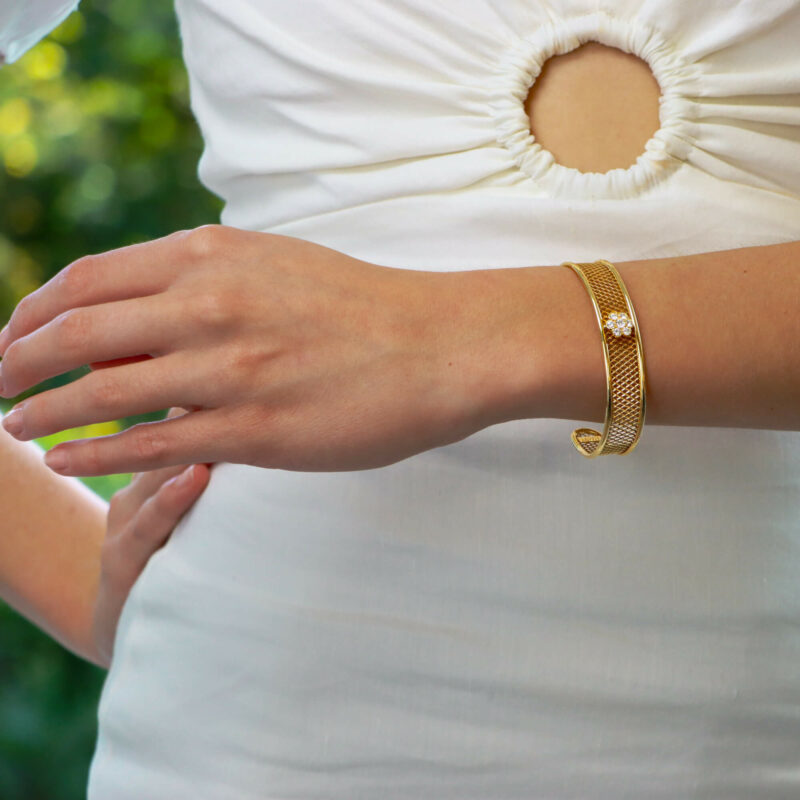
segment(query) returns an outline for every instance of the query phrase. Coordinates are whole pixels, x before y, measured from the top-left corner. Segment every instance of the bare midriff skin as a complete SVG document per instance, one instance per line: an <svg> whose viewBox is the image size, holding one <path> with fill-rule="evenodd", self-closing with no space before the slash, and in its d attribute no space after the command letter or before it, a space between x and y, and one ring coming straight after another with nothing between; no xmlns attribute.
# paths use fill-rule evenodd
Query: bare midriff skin
<svg viewBox="0 0 800 800"><path fill-rule="evenodd" d="M660 88L647 63L632 54L594 42L590 42L566 54L549 58L533 85L524 105L531 122L531 130L537 142L552 153L558 163L585 172L605 172L614 168L626 168L632 165L643 151L647 141L659 127L659 108Z"/></svg>

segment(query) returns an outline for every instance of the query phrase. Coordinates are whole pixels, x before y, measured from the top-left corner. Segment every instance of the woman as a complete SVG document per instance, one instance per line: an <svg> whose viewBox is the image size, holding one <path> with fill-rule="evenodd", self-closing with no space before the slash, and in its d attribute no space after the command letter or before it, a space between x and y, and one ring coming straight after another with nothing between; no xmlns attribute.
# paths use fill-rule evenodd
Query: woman
<svg viewBox="0 0 800 800"><path fill-rule="evenodd" d="M60 445L64 474L89 474L217 460L208 488L146 567L123 612L100 710L100 734L89 786L90 798L684 798L782 798L797 791L800 591L798 285L800 210L800 6L794 2L720 5L630 0L307 3L193 1L177 3L194 110L207 141L199 175L226 200L222 225L79 261L20 305L0 340L6 396L74 364L137 355L154 356L27 401L16 435L24 437L125 411L181 405L193 413L104 440ZM524 101L546 60L593 41L643 58L661 85L659 126L632 165L584 172L559 162L531 137ZM635 304L647 358L649 424L630 457L589 462L565 445L576 419L601 420L605 386L595 321L583 286L559 262L602 258L616 262ZM607 73L594 70L589 95L602 91Z"/></svg>

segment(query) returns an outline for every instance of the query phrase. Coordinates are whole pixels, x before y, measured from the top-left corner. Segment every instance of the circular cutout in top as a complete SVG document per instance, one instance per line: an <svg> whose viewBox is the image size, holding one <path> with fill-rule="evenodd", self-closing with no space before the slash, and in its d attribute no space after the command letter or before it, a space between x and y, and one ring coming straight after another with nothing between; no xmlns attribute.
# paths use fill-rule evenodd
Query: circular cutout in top
<svg viewBox="0 0 800 800"><path fill-rule="evenodd" d="M648 141L659 128L659 103L661 88L647 63L635 55L595 42L589 42L566 54L553 56L544 63L529 92L524 105L535 141L551 153L557 163L587 173L592 172L605 173L612 169L630 167L643 152Z"/></svg>
<svg viewBox="0 0 800 800"><path fill-rule="evenodd" d="M517 35L500 52L492 82L488 88L487 107L494 120L497 140L509 153L516 166L532 180L532 189L547 195L589 199L634 197L664 179L685 162L697 134L696 112L693 99L700 75L700 66L684 60L678 47L655 29L638 21L616 18L603 10L538 25L526 35ZM559 163L533 136L525 101L545 62L553 56L567 54L592 41L617 49L645 60L660 88L659 126L633 164L626 168L614 168L604 172L585 172Z"/></svg>

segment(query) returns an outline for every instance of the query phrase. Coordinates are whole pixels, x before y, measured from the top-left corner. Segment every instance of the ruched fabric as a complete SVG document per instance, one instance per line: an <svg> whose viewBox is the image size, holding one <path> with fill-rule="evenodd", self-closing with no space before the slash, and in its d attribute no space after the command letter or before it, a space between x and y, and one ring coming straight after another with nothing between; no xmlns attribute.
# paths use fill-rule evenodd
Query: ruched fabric
<svg viewBox="0 0 800 800"><path fill-rule="evenodd" d="M783 800L800 794L800 432L647 426L632 456L583 460L568 439L574 420L530 419L491 426L460 442L375 470L318 474L215 464L208 487L144 571L124 609L100 709L100 734L90 777L89 800L489 800ZM199 176L225 200L223 223L304 238L379 264L408 269L459 270L658 257L796 240L800 224L800 4L791 0L740 0L722 3L663 0L302 0L177 0L193 106L206 142ZM531 136L522 102L546 59L593 39L636 54L650 65L661 86L660 127L631 168L587 175L558 164Z"/></svg>
<svg viewBox="0 0 800 800"><path fill-rule="evenodd" d="M529 36L520 38L499 59L489 103L496 122L498 141L509 150L517 166L539 186L553 196L619 199L633 198L668 176L684 162L696 135L691 86L696 85L698 66L684 61L679 51L656 30L641 22L632 23L600 11L550 22L534 29ZM630 168L611 170L605 173L587 173L558 164L552 154L535 141L524 105L526 98L542 67L549 58L569 52L591 40L637 55L648 63L661 88L659 128L645 146L645 150Z"/></svg>
<svg viewBox="0 0 800 800"><path fill-rule="evenodd" d="M178 0L185 54L191 77L193 107L207 140L199 175L226 203L221 221L234 226L299 236L371 261L410 268L452 270L592 260L604 252L622 260L774 243L796 238L799 197L800 68L796 55L800 5L794 0L687 4L672 0L470 0L426 5L422 0L353 0L345 4L231 0L223 11L213 0ZM547 56L566 52L591 38L644 58L661 84L660 127L631 168L586 174L560 165L533 139L522 102Z"/></svg>

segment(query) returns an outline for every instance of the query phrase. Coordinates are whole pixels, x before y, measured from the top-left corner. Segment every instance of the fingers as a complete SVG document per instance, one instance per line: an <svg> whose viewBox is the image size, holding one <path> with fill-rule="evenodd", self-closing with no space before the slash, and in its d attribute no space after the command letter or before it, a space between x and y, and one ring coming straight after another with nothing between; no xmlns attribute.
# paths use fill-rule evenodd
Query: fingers
<svg viewBox="0 0 800 800"><path fill-rule="evenodd" d="M144 354L161 355L169 350L170 344L179 340L183 323L175 309L175 301L164 293L150 296L69 309L24 337L17 339L6 348L2 362L2 384L0 396L14 397L29 388L49 378L90 363L140 356Z"/></svg>
<svg viewBox="0 0 800 800"><path fill-rule="evenodd" d="M186 468L186 464L179 464L159 469L135 473L129 483L115 493L115 511L124 519L133 516L144 502L152 495L167 481L183 472ZM173 407L167 412L166 419L172 419L187 412L185 408Z"/></svg>
<svg viewBox="0 0 800 800"><path fill-rule="evenodd" d="M35 330L69 309L154 294L161 292L171 283L185 254L184 242L189 232L182 231L159 239L81 258L67 266L42 286L22 299L15 309L4 332L0 336L0 357L11 343Z"/></svg>
<svg viewBox="0 0 800 800"><path fill-rule="evenodd" d="M113 654L115 632L123 605L132 587L150 558L167 540L184 513L197 499L207 485L210 475L208 465L200 464L186 468L178 467L137 475L129 486L115 493L109 506L107 534L102 553L102 569L94 611L93 630L99 663L108 666ZM144 494L126 511L121 511L120 501L130 504L132 496L129 490L134 486L141 490L146 482L150 492ZM179 414L183 409L171 409L170 414ZM176 473L170 480L165 480L167 473Z"/></svg>
<svg viewBox="0 0 800 800"><path fill-rule="evenodd" d="M182 473L187 467L182 464L151 471L136 473L127 485L120 489L115 493L109 506L109 516L115 525L124 524L136 514L144 502L157 491L166 482Z"/></svg>
<svg viewBox="0 0 800 800"><path fill-rule="evenodd" d="M184 472L188 468L183 463L159 469L136 473L128 484L116 492L116 510L118 517L124 520L133 517L146 500L168 481ZM210 470L212 463L200 464Z"/></svg>
<svg viewBox="0 0 800 800"><path fill-rule="evenodd" d="M201 407L209 403L208 388L220 385L210 380L205 374L197 374L197 368L208 368L214 362L189 362L190 354L180 352L93 371L70 383L35 395L18 404L3 420L3 427L17 439L29 440L83 425L119 419L182 404ZM201 459L189 459L185 464Z"/></svg>
<svg viewBox="0 0 800 800"><path fill-rule="evenodd" d="M204 409L169 420L139 423L119 433L60 444L48 451L44 461L50 468L62 475L91 476L147 471L175 465L230 460L230 447L225 447L225 437L231 428L228 409ZM54 459L55 454L63 454L65 464L61 466Z"/></svg>
<svg viewBox="0 0 800 800"><path fill-rule="evenodd" d="M182 516L196 500L208 484L210 473L206 464L195 464L179 471L178 475L163 483L141 506L133 518L125 528L115 545L120 564L124 564L124 568L135 579L141 572L152 554L163 545Z"/></svg>
<svg viewBox="0 0 800 800"><path fill-rule="evenodd" d="M116 521L124 523L135 515L147 499L151 496L166 482L182 473L187 468L184 463L163 468L136 473L127 485L115 493L113 508L109 508L109 514L113 513ZM189 412L185 409L178 407L172 407L165 418L172 419ZM202 465L209 469L213 463L206 463Z"/></svg>

